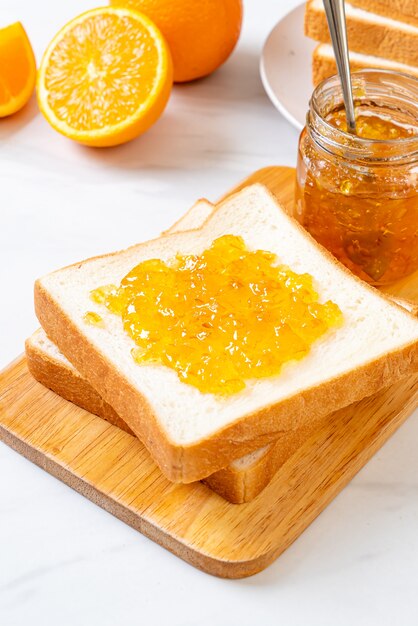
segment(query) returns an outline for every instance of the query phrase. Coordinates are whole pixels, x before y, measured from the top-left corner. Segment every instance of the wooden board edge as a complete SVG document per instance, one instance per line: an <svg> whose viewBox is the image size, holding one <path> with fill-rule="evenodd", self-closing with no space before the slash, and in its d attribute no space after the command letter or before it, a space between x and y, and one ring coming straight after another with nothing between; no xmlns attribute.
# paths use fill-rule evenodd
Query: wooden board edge
<svg viewBox="0 0 418 626"><path fill-rule="evenodd" d="M0 423L0 440L19 454L71 488L75 491L170 552L203 572L220 578L239 579L251 576L263 570L274 560L277 556L264 555L255 559L246 561L231 561L214 558L187 545L173 535L153 524L145 518L131 511L96 487L75 474L37 448L31 446Z"/></svg>
<svg viewBox="0 0 418 626"><path fill-rule="evenodd" d="M220 578L233 579L245 578L260 572L271 564L287 549L349 483L352 479L367 463L370 459L386 442L416 408L415 403L407 403L401 411L382 429L377 430L367 448L360 448L357 454L350 459L350 471L341 471L338 478L328 492L320 507L314 506L304 511L303 523L295 526L279 546L249 560L229 560L215 558L185 543L166 530L162 530L140 514L130 510L83 478L73 473L50 455L26 442L0 423L0 440L30 461L120 520L191 565L206 573ZM18 363L23 356L15 360L4 371Z"/></svg>

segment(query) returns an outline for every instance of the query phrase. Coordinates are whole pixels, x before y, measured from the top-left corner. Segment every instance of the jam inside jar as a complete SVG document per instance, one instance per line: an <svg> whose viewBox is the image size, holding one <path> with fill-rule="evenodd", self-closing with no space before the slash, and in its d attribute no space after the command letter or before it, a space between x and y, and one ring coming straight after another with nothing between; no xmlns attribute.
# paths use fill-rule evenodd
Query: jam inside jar
<svg viewBox="0 0 418 626"><path fill-rule="evenodd" d="M363 70L352 75L357 135L347 134L340 82L335 76L323 81L315 90L311 99L306 125L300 137L299 146L294 217L323 245L354 273L371 284L378 285L389 284L418 270L418 79L386 70Z"/></svg>

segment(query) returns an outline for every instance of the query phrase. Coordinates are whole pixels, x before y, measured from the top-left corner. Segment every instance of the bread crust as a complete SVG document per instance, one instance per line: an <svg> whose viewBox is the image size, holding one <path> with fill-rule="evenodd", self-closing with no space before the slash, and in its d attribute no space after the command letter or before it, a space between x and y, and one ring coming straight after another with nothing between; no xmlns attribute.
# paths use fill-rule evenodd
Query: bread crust
<svg viewBox="0 0 418 626"><path fill-rule="evenodd" d="M93 346L44 287L41 279L35 282L35 310L41 324L48 335L81 374L130 427L147 448L165 476L173 482L191 482L203 479L227 466L233 460L275 441L283 434L314 423L334 411L372 394L417 370L418 366L418 342L413 342L366 363L356 369L331 378L319 385L313 386L274 405L265 406L260 410L245 415L208 436L190 444L182 445L172 441L162 429L146 398ZM327 251L316 243L296 221L295 227L327 256L334 265L376 295L376 291L355 277ZM263 189L277 203L271 193ZM377 296L388 300L381 294Z"/></svg>
<svg viewBox="0 0 418 626"><path fill-rule="evenodd" d="M389 18L408 23L415 26L418 26L418 4L416 0L396 0L396 3L392 0L350 0L350 4L361 9L384 16Z"/></svg>
<svg viewBox="0 0 418 626"><path fill-rule="evenodd" d="M134 435L133 431L129 427L118 415L114 410L91 386L74 368L69 368L51 357L45 358L44 353L33 344L29 338L25 343L25 351L28 368L33 377L42 384L67 400L94 414L99 416L128 433Z"/></svg>
<svg viewBox="0 0 418 626"><path fill-rule="evenodd" d="M319 44L314 50L312 58L312 81L314 86L318 85L323 80L338 73L335 59L327 56L322 56L319 50L322 44ZM360 61L351 57L350 62L350 68L352 72L364 69L378 67L378 65ZM409 73L418 77L418 68L410 67Z"/></svg>
<svg viewBox="0 0 418 626"><path fill-rule="evenodd" d="M269 483L277 472L310 436L318 430L329 417L324 418L292 431L283 433L277 441L269 447L268 451L255 462L251 464L250 468L241 470L231 465L214 473L203 481L208 486L229 501L237 504L252 501Z"/></svg>
<svg viewBox="0 0 418 626"><path fill-rule="evenodd" d="M370 23L351 15L346 15L348 41L350 50L361 53L381 57L414 66L418 66L418 39L417 34L388 27L379 23ZM312 0L307 2L305 14L305 35L317 41L324 43L330 43L330 36L327 24L325 12L314 6Z"/></svg>
<svg viewBox="0 0 418 626"><path fill-rule="evenodd" d="M318 85L323 80L337 73L337 68L335 60L329 57L320 56L319 51L321 44L319 44L314 50L312 54L312 82L314 86ZM351 71L356 71L360 69L364 69L364 66L360 67L350 60L350 67Z"/></svg>
<svg viewBox="0 0 418 626"><path fill-rule="evenodd" d="M169 228L161 232L162 236L172 234L186 230L200 228L209 216L215 210L215 206L206 199L204 198L200 198ZM194 215L199 204L203 203L207 208L207 215L203 221L200 218L199 222L199 226L195 226L191 229L189 226L190 215L194 217Z"/></svg>

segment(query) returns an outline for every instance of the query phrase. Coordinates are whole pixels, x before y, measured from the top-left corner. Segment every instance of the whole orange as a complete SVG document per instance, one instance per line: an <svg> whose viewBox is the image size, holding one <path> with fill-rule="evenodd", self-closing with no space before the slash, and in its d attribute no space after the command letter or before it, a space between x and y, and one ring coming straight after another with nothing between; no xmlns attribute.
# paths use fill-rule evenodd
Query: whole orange
<svg viewBox="0 0 418 626"><path fill-rule="evenodd" d="M219 67L229 56L233 50L239 37L242 21L242 0L110 0L111 5L128 7L139 11L147 15L160 29L168 42L172 55L174 67L174 82L184 82L199 78L209 74Z"/></svg>

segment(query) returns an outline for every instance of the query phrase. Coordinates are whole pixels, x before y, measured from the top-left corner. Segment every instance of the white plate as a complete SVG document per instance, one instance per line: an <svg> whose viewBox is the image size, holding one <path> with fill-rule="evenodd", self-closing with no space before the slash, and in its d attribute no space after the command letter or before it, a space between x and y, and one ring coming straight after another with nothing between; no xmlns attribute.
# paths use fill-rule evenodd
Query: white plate
<svg viewBox="0 0 418 626"><path fill-rule="evenodd" d="M304 36L304 17L305 3L303 3L281 19L270 33L264 45L260 63L260 74L265 89L274 106L299 130L303 128L310 99L313 89L311 69L313 51L317 43Z"/></svg>

